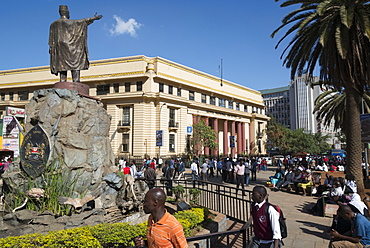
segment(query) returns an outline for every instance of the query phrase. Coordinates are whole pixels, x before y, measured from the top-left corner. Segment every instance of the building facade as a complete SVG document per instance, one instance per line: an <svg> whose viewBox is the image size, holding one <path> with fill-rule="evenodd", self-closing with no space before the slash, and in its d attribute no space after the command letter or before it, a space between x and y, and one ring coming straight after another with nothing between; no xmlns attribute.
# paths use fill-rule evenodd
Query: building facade
<svg viewBox="0 0 370 248"><path fill-rule="evenodd" d="M266 108L266 113L267 115L275 118L277 122L293 130L299 129L303 128L307 133L321 133L325 135L330 135L332 140L329 143L336 143L335 133L333 125L328 126L324 126L321 121L313 112L315 105L315 101L318 96L324 92L318 84L312 87L312 83L319 81L319 77L311 77L307 75L297 76L289 83L289 86L263 90L260 91L262 94Z"/></svg>
<svg viewBox="0 0 370 248"><path fill-rule="evenodd" d="M260 92L219 78L168 60L159 57L134 56L121 58L92 61L89 70L81 71L81 82L90 86L90 96L96 97L103 102L112 118L110 132L113 151L118 156L136 156L165 157L189 153L189 141L192 134L192 125L202 119L217 133L218 148L213 150L204 147L203 154L211 156L245 154L265 154L264 144L265 138L263 134L268 118L265 114L263 100ZM35 90L46 88L52 88L59 78L51 74L48 66L0 71L0 110L3 116L6 106L22 108L28 103ZM229 144L235 142L235 147Z"/></svg>
<svg viewBox="0 0 370 248"><path fill-rule="evenodd" d="M285 86L287 87L282 87L271 89L262 90L260 91L262 95L266 109L266 115L275 118L276 122L281 124L289 128L291 127L290 120L291 115L290 114L290 95L289 86Z"/></svg>

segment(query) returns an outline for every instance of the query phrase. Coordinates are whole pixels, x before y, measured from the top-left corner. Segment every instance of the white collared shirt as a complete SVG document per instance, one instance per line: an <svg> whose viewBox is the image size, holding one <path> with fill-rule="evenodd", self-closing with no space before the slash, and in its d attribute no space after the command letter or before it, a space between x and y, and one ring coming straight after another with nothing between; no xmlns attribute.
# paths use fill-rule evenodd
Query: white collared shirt
<svg viewBox="0 0 370 248"><path fill-rule="evenodd" d="M269 206L268 212L271 225L272 228L273 240L260 240L260 243L270 243L274 240L277 239L281 240L282 238L280 228L279 219L279 215L280 215L277 211L273 206ZM263 207L261 206L266 202L264 199L264 201L258 204L257 202L254 206L257 206L257 204L259 208Z"/></svg>

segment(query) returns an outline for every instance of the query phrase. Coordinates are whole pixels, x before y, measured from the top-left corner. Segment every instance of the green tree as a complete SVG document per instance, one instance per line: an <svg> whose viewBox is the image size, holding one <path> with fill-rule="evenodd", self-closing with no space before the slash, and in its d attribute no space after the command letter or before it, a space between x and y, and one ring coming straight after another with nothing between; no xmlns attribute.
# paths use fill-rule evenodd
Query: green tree
<svg viewBox="0 0 370 248"><path fill-rule="evenodd" d="M280 151L281 153L285 153L289 151L289 144L287 139L287 135L290 131L288 128L277 122L275 118L271 117L271 118L267 125L266 130L267 140L268 140L267 144L273 148ZM269 146L267 149L270 150Z"/></svg>
<svg viewBox="0 0 370 248"><path fill-rule="evenodd" d="M284 27L290 27L278 42L277 46L291 34L295 34L283 52L284 64L291 69L291 77L306 72L312 76L317 65L320 69L320 79L322 83L330 86L346 94L346 109L345 113L346 127L345 132L347 140L347 173L355 176L360 195L364 196L364 186L362 178L361 159L361 154L360 107L360 99L370 78L370 20L369 1L361 0L284 0L280 7L300 4L299 8L290 13L283 18L281 26L273 32L272 37Z"/></svg>
<svg viewBox="0 0 370 248"><path fill-rule="evenodd" d="M215 149L218 147L218 143L216 141L217 134L216 133L211 127L206 124L204 120L201 119L199 122L193 125L193 134L191 140L191 145L193 153L199 156L203 153L205 147L207 147L211 149Z"/></svg>

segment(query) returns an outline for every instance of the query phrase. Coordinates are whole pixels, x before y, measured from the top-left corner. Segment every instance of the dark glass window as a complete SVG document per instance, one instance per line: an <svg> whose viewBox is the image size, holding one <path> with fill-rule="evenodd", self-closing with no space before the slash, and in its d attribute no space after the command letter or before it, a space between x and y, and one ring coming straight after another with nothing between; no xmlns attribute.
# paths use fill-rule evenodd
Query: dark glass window
<svg viewBox="0 0 370 248"><path fill-rule="evenodd" d="M225 99L219 98L219 106L221 107L225 107Z"/></svg>
<svg viewBox="0 0 370 248"><path fill-rule="evenodd" d="M144 84L140 81L138 82L136 82L137 91L142 91L142 84Z"/></svg>
<svg viewBox="0 0 370 248"><path fill-rule="evenodd" d="M9 92L9 100L12 101L14 100L14 92Z"/></svg>
<svg viewBox="0 0 370 248"><path fill-rule="evenodd" d="M210 103L211 105L215 105L216 103L216 98L214 96L210 96Z"/></svg>
<svg viewBox="0 0 370 248"><path fill-rule="evenodd" d="M173 86L169 85L168 88L168 92L169 94L173 94Z"/></svg>
<svg viewBox="0 0 370 248"><path fill-rule="evenodd" d="M122 134L122 152L129 152L129 143L130 139L129 138L129 134Z"/></svg>
<svg viewBox="0 0 370 248"><path fill-rule="evenodd" d="M29 91L18 91L18 101L23 101L28 100Z"/></svg>
<svg viewBox="0 0 370 248"><path fill-rule="evenodd" d="M159 92L164 92L164 84L163 83L159 83Z"/></svg>
<svg viewBox="0 0 370 248"><path fill-rule="evenodd" d="M128 83L125 83L125 92L130 92L131 83L130 82L126 82Z"/></svg>
<svg viewBox="0 0 370 248"><path fill-rule="evenodd" d="M5 92L1 92L0 95L1 101L5 101Z"/></svg>
<svg viewBox="0 0 370 248"><path fill-rule="evenodd" d="M177 89L177 96L181 96L181 88L179 86Z"/></svg>
<svg viewBox="0 0 370 248"><path fill-rule="evenodd" d="M175 152L175 134L169 134L169 151L171 152Z"/></svg>
<svg viewBox="0 0 370 248"><path fill-rule="evenodd" d="M123 111L122 126L130 126L130 107L123 107Z"/></svg>
<svg viewBox="0 0 370 248"><path fill-rule="evenodd" d="M201 101L202 103L206 103L206 94L203 94L202 92L201 97Z"/></svg>
<svg viewBox="0 0 370 248"><path fill-rule="evenodd" d="M195 99L195 95L194 91L189 91L189 100L194 100Z"/></svg>
<svg viewBox="0 0 370 248"><path fill-rule="evenodd" d="M119 93L119 83L114 83L116 84L113 84L114 93Z"/></svg>
<svg viewBox="0 0 370 248"><path fill-rule="evenodd" d="M110 93L110 84L106 84L102 85L97 85L97 95L105 95Z"/></svg>

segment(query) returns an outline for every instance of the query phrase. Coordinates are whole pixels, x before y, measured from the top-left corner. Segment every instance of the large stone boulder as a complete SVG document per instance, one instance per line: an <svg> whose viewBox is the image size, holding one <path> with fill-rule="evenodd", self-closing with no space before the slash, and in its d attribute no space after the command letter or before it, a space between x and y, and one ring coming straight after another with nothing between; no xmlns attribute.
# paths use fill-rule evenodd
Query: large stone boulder
<svg viewBox="0 0 370 248"><path fill-rule="evenodd" d="M102 103L94 98L90 98L79 95L76 91L72 91L65 89L42 89L34 92L34 96L26 106L26 118L25 131L27 132L37 125L41 126L50 139L50 148L51 159L59 157L60 161L64 161L58 171L65 173L65 178L72 179L75 181L74 191L79 195L91 194L97 197L108 193L103 192L109 188L103 178L107 174L116 172L117 168L114 164L114 155L111 147L109 138L110 118ZM21 177L16 177L20 171L8 170L14 174L10 177L6 174L4 180L14 180L10 184L15 184L14 179L18 185L23 185L19 181ZM104 200L102 204L104 208Z"/></svg>

